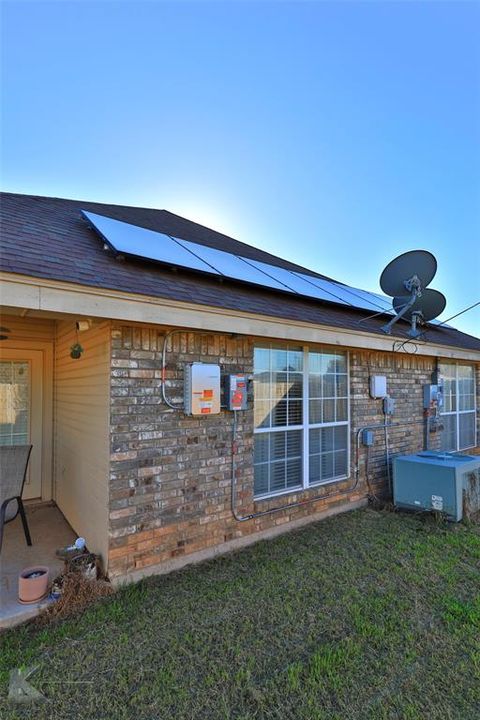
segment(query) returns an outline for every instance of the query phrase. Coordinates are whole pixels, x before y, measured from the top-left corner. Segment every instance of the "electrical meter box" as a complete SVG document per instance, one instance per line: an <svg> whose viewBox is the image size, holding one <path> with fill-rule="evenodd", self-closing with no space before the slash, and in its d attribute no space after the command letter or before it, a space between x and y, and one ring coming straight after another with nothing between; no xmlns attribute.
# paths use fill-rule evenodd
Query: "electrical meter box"
<svg viewBox="0 0 480 720"><path fill-rule="evenodd" d="M375 431L366 429L362 431L362 442L364 446L369 447L373 446L374 444L374 432Z"/></svg>
<svg viewBox="0 0 480 720"><path fill-rule="evenodd" d="M370 394L372 398L383 398L387 396L387 380L386 376L374 375L370 377Z"/></svg>
<svg viewBox="0 0 480 720"><path fill-rule="evenodd" d="M395 399L387 395L387 396L383 398L383 413L386 415L393 415L395 412L396 407L396 403Z"/></svg>
<svg viewBox="0 0 480 720"><path fill-rule="evenodd" d="M247 409L247 393L248 389L247 376L243 374L231 374L226 376L225 390L226 398L226 403L229 410L235 411Z"/></svg>
<svg viewBox="0 0 480 720"><path fill-rule="evenodd" d="M424 409L429 410L436 409L440 410L443 405L443 386L440 382L439 384L428 384L423 386L424 400Z"/></svg>
<svg viewBox="0 0 480 720"><path fill-rule="evenodd" d="M208 415L220 413L220 366L212 364L202 363L198 362L185 365L184 396L184 410L187 415Z"/></svg>

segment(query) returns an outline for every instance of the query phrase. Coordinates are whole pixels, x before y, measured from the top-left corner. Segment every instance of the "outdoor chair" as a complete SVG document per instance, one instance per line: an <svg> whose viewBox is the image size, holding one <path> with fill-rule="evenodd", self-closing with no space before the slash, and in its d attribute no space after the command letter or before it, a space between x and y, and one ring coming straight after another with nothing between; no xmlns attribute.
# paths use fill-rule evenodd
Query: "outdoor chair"
<svg viewBox="0 0 480 720"><path fill-rule="evenodd" d="M32 543L22 499L22 494L26 476L32 445L17 445L15 446L0 446L0 552L2 547L4 525L15 518L20 513L26 540L29 547Z"/></svg>

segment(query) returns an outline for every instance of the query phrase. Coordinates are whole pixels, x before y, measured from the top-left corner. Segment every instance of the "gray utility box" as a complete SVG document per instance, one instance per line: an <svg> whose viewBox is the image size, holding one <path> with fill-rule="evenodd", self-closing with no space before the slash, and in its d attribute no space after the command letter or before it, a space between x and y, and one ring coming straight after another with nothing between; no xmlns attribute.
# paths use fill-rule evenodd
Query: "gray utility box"
<svg viewBox="0 0 480 720"><path fill-rule="evenodd" d="M450 520L459 521L480 511L480 457L443 452L427 451L416 454L396 457L393 461L393 483L394 505L400 508L428 511L436 510L446 515Z"/></svg>

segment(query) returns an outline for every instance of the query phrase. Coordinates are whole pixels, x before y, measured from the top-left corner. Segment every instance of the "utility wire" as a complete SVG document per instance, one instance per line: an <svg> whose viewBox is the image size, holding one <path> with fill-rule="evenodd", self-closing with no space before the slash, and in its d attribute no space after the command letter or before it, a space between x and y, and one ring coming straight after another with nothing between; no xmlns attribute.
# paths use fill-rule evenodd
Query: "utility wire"
<svg viewBox="0 0 480 720"><path fill-rule="evenodd" d="M417 353L419 345L423 345L428 343L428 338L427 336L428 328L420 333L414 340L407 339L404 341L395 341L393 344L393 352L398 352L402 350L410 353ZM480 305L480 301L478 301L445 320L433 326L429 329L435 329L447 323L453 319ZM414 350L407 351L405 346L410 343L416 346Z"/></svg>
<svg viewBox="0 0 480 720"><path fill-rule="evenodd" d="M397 312L401 311L408 303L403 303L405 304L400 305L395 309L391 307L376 313L368 316L357 321L357 324L360 324L369 320L377 317L381 315L385 315L386 314L391 316L393 314L392 311ZM407 322L409 321L404 319L406 318L401 318Z"/></svg>
<svg viewBox="0 0 480 720"><path fill-rule="evenodd" d="M434 325L429 329L435 329L444 325L450 321L456 318L470 310L476 308L474 307L480 306L480 301L477 302L464 309L440 323ZM416 338L421 344L422 340L424 344L428 342L428 337L427 339L426 334L429 328L427 328Z"/></svg>
<svg viewBox="0 0 480 720"><path fill-rule="evenodd" d="M435 325L436 328L440 327L470 310L476 308L474 307L480 306L480 301L477 302L464 309L445 320ZM384 314L385 310L384 312L379 312L368 316L357 321L358 324L365 322L378 316ZM403 309L404 305L398 307L398 311L399 310ZM421 334L423 334L427 331L423 331L425 332Z"/></svg>
<svg viewBox="0 0 480 720"><path fill-rule="evenodd" d="M357 322L357 324L360 324L369 320L377 317L381 315L388 314L390 315L392 313L387 310L384 310L360 319Z"/></svg>
<svg viewBox="0 0 480 720"><path fill-rule="evenodd" d="M435 326L437 327L441 326L447 323L451 320L478 306L480 305L480 301L479 301L457 313L449 318L443 321L437 325Z"/></svg>

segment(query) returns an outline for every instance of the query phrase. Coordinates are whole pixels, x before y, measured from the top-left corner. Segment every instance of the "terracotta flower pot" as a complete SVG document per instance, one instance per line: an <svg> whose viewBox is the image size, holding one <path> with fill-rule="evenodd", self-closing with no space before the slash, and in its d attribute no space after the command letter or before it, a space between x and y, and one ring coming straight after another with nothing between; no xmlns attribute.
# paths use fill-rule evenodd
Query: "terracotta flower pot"
<svg viewBox="0 0 480 720"><path fill-rule="evenodd" d="M41 600L46 596L48 587L49 569L47 566L34 566L25 569L20 573L18 589L19 602L26 604L33 603Z"/></svg>

